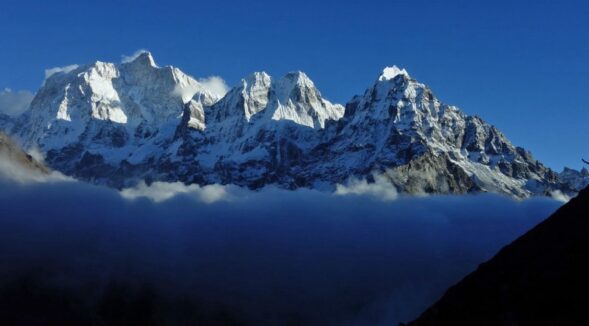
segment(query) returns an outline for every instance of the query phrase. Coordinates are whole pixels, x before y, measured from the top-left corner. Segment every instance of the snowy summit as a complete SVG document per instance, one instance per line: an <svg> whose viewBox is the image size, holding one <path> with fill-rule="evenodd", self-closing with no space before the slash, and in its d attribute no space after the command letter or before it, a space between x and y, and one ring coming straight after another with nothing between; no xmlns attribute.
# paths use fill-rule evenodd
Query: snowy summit
<svg viewBox="0 0 589 326"><path fill-rule="evenodd" d="M380 77L379 78L380 81L384 81L393 79L397 76L399 75L403 75L407 77L407 78L411 78L405 69L401 69L395 65L391 67L385 67Z"/></svg>

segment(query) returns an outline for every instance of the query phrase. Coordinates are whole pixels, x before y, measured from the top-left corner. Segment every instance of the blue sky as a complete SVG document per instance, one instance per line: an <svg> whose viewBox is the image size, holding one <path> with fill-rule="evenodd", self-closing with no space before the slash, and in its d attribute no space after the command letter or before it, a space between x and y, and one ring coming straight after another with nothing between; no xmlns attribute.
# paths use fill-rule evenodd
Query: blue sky
<svg viewBox="0 0 589 326"><path fill-rule="evenodd" d="M292 70L303 70L312 78L326 98L343 103L369 86L384 66L396 64L407 69L413 77L429 85L443 102L456 105L469 114L475 114L496 125L516 144L531 150L538 159L559 171L564 165L581 168L580 156L589 156L589 111L586 97L589 81L589 4L582 1L287 1L91 1L3 1L0 13L0 88L37 91L46 68L96 61L120 61L121 55L133 53L136 49L150 49L159 65L174 65L194 76L221 75L231 86L250 72L264 70L276 77Z"/></svg>

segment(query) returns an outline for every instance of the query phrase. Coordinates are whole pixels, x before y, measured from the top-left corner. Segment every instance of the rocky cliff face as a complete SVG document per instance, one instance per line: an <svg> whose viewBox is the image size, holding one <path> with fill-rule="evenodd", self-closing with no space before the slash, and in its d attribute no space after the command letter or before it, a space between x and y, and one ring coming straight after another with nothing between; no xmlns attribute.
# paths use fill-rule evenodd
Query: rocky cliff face
<svg viewBox="0 0 589 326"><path fill-rule="evenodd" d="M573 191L580 191L585 188L589 186L589 172L586 167L579 171L565 167L563 171L559 175L560 180L564 183L568 185Z"/></svg>
<svg viewBox="0 0 589 326"><path fill-rule="evenodd" d="M554 173L532 158L531 153L512 145L501 132L478 117L467 116L455 107L441 103L427 86L412 79L406 71L394 67L385 69L383 73L363 96L357 96L347 104L345 117L338 122L329 145L328 162L329 170L338 172L340 181L350 174L360 176L370 173L382 173L389 177L392 183L403 191L435 193L464 193L472 191L488 191L508 194L520 197L549 192L552 186L557 187L558 181Z"/></svg>
<svg viewBox="0 0 589 326"><path fill-rule="evenodd" d="M586 262L589 257L589 240L587 233L589 222L587 215L589 208L589 188L586 188L575 198L542 223L503 249L491 260L481 265L477 270L449 289L440 300L409 325L574 325L586 319L586 307L589 302L587 295L589 284L587 276L589 272Z"/></svg>
<svg viewBox="0 0 589 326"><path fill-rule="evenodd" d="M570 179L564 179L532 158L529 152L513 145L501 132L478 117L467 116L457 108L440 102L427 86L411 78L407 71L394 67L386 68L363 95L354 97L345 107L327 101L303 72L294 72L275 80L263 72L251 74L223 97L208 89L202 84L173 67L158 67L150 53L145 52L129 63L117 64L98 62L49 76L28 110L9 130L27 146L37 145L45 152L50 166L67 174L86 180L121 188L142 180L179 181L199 184L228 183L255 188L271 185L292 189L303 187L328 190L353 178L373 180L374 175L381 175L399 190L408 193L444 193L497 192L521 198L558 190L572 194L575 190Z"/></svg>

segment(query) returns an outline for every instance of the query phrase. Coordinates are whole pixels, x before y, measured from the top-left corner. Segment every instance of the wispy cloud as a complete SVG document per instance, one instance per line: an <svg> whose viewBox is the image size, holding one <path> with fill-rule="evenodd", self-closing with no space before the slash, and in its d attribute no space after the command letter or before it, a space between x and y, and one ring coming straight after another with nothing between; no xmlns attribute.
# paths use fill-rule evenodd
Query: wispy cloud
<svg viewBox="0 0 589 326"><path fill-rule="evenodd" d="M14 91L8 88L0 91L0 113L2 113L11 116L16 116L20 114L26 110L29 106L35 95L32 92L24 90L18 91Z"/></svg>
<svg viewBox="0 0 589 326"><path fill-rule="evenodd" d="M187 195L205 203L211 203L219 201L226 201L231 198L230 194L226 186L218 185L207 185L202 187L197 185L186 185L180 182L169 183L163 182L155 182L148 186L144 181L138 185L132 188L126 188L121 191L121 195L125 198L129 199L146 198L158 203L171 199L176 196L181 195Z"/></svg>
<svg viewBox="0 0 589 326"><path fill-rule="evenodd" d="M76 64L72 64L74 65L70 65L62 67L56 67L50 68L45 70L45 80L46 80L53 75L59 73L68 73L78 68L80 66Z"/></svg>
<svg viewBox="0 0 589 326"><path fill-rule="evenodd" d="M211 94L214 98L219 99L221 98L228 92L229 88L226 83L221 77L217 76L210 76L212 77L203 78L198 80L198 84L185 85L177 84L173 90L172 94L181 97L184 103L186 103L192 99L196 93L205 91Z"/></svg>
<svg viewBox="0 0 589 326"><path fill-rule="evenodd" d="M140 50L136 50L133 54L129 55L122 55L121 58L121 62L124 63L128 63L133 61L142 54L144 53L148 53L149 51L145 49L138 49Z"/></svg>
<svg viewBox="0 0 589 326"><path fill-rule="evenodd" d="M23 184L27 184L51 182L67 182L74 180L56 171L52 171L48 173L44 173L38 170L27 168L12 159L0 150L0 180L8 180Z"/></svg>
<svg viewBox="0 0 589 326"><path fill-rule="evenodd" d="M555 190L550 193L550 195L553 199L563 203L569 202L571 198L559 190Z"/></svg>
<svg viewBox="0 0 589 326"><path fill-rule="evenodd" d="M384 200L394 200L398 198L398 192L392 183L383 175L373 175L374 181L369 183L366 179L357 179L353 178L349 180L347 184L337 184L335 194L343 196L350 195L368 195L383 199Z"/></svg>
<svg viewBox="0 0 589 326"><path fill-rule="evenodd" d="M198 80L203 86L206 89L212 94L218 98L222 98L229 90L229 88L225 81L221 77L217 76L211 76L206 78L202 78Z"/></svg>

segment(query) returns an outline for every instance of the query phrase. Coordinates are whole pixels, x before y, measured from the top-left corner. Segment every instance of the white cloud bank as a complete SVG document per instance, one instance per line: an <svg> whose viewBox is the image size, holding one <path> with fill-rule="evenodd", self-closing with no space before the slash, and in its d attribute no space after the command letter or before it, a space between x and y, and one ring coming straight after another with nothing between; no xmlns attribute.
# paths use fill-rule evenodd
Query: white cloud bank
<svg viewBox="0 0 589 326"><path fill-rule="evenodd" d="M38 163L43 164L44 160L43 154L37 147L33 147L26 153L22 153L17 150L11 148L12 145L5 146L4 144L0 144L0 181L11 181L20 184L52 183L69 182L75 180L56 171L49 171L39 167L35 167L33 162L27 162L28 158L25 156L28 154Z"/></svg>
<svg viewBox="0 0 589 326"><path fill-rule="evenodd" d="M203 324L211 323L207 316L218 316L216 307L245 324L287 324L294 315L303 324L394 325L413 318L436 300L447 288L494 254L502 247L545 218L561 204L548 198L536 198L520 201L496 195L407 197L397 198L396 190L382 177L375 177L375 182L355 181L339 186L335 194L306 190L292 191L270 188L255 192L233 186L210 185L204 186L156 182L118 191L77 182L59 175L48 175L23 168L0 152L0 260L5 268L0 269L0 299L10 303L12 283L33 274L39 287L46 284L74 302L78 296L92 299L77 315L98 314L110 284L146 284L158 295L154 305L171 324L178 323L177 298L197 305L205 316L197 316Z"/></svg>
<svg viewBox="0 0 589 326"><path fill-rule="evenodd" d="M226 201L231 198L226 186L218 185L217 184L200 187L199 185L186 185L180 182L169 183L163 182L155 182L148 186L144 181L135 187L123 189L120 193L123 198L133 200L139 198L147 198L157 203L169 200L178 195L186 195L191 196L204 203L212 203L220 201Z"/></svg>
<svg viewBox="0 0 589 326"><path fill-rule="evenodd" d="M117 191L76 182L31 184L23 186L0 182L0 260L5 268L0 269L0 298L6 303L24 304L28 312L36 307L25 300L13 301L15 281L33 279L34 285L49 294L53 291L67 302L85 302L76 316L94 315L99 319L113 282L130 290L117 292L123 302L134 302L133 285L146 285L157 301L147 301L168 324L180 324L183 306L191 320L210 325L221 315L239 323L257 325L282 325L291 322L314 325L396 325L401 321L412 320L453 284L518 236L545 218L561 204L547 198L538 198L521 201L494 195L466 196L432 196L420 198L401 197L393 202L358 196L340 196L308 190L292 191L273 189L251 192L244 190L236 200L211 205L191 198L193 194L210 191L211 200L226 192L218 186L203 188L173 184L153 184L130 192L138 196L150 195L159 201L123 199ZM54 312L59 315L70 312L61 304ZM355 189L367 188L361 181Z"/></svg>
<svg viewBox="0 0 589 326"><path fill-rule="evenodd" d="M374 175L374 182L370 183L366 180L352 179L345 185L337 184L335 194L340 196L353 195L367 195L386 200L394 200L398 198L398 193L396 189L384 175Z"/></svg>
<svg viewBox="0 0 589 326"><path fill-rule="evenodd" d="M40 171L28 169L10 159L9 157L0 152L0 180L10 180L22 184L46 183L65 182L73 181L73 179L55 171L52 171L48 173L43 173Z"/></svg>

